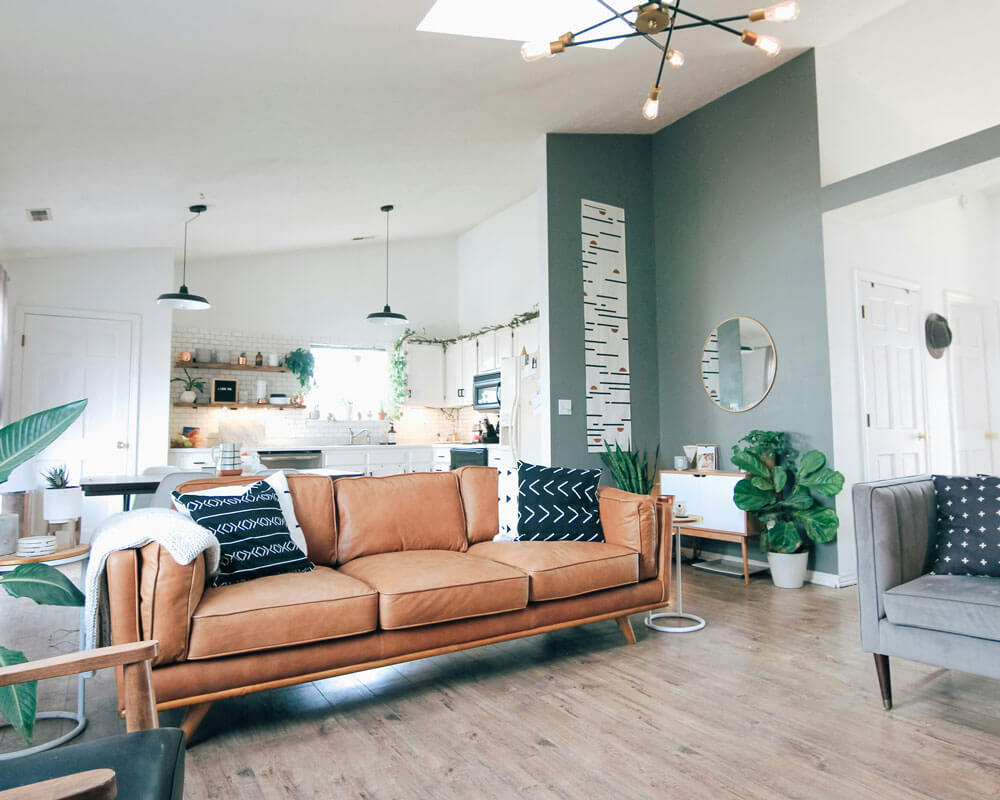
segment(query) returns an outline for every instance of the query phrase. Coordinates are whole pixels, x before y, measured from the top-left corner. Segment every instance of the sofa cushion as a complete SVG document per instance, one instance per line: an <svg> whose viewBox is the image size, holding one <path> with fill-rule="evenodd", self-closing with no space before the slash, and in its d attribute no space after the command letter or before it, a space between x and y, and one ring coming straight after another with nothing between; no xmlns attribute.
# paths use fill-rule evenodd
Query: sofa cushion
<svg viewBox="0 0 1000 800"><path fill-rule="evenodd" d="M377 626L378 595L372 588L360 581L327 567L317 566L313 572L276 575L218 588L207 588L192 617L188 658L194 660L309 643L373 631Z"/></svg>
<svg viewBox="0 0 1000 800"><path fill-rule="evenodd" d="M470 546L469 554L512 566L527 573L529 577L529 601L536 602L564 598L638 582L638 554L631 549L606 543L561 541L545 542L519 542L487 542Z"/></svg>
<svg viewBox="0 0 1000 800"><path fill-rule="evenodd" d="M379 591L379 626L384 629L398 629L505 612L525 608L528 600L528 577L521 571L509 566L458 552L439 550L414 550L402 552L385 553L357 558L341 566L340 572L352 576Z"/></svg>
<svg viewBox="0 0 1000 800"><path fill-rule="evenodd" d="M497 500L498 494L498 474L495 468L483 466L464 466L455 470L458 477L466 522L467 537L470 544L477 542L491 540L497 533L499 525Z"/></svg>
<svg viewBox="0 0 1000 800"><path fill-rule="evenodd" d="M384 477L346 478L334 482L339 531L338 561L342 564L358 557L382 553L420 549L463 551L467 549L465 519L457 477L453 472L441 473L422 473Z"/></svg>
<svg viewBox="0 0 1000 800"><path fill-rule="evenodd" d="M601 469L580 469L541 466L518 461L518 540L554 541L563 540L603 542L604 538L601 527L597 495L597 488L601 474Z"/></svg>
<svg viewBox="0 0 1000 800"><path fill-rule="evenodd" d="M883 594L886 617L894 624L928 629L992 640L1000 642L1000 579L976 576L954 575L925 575L894 587Z"/></svg>
<svg viewBox="0 0 1000 800"><path fill-rule="evenodd" d="M937 528L935 560L930 572L940 575L982 575L1000 578L1000 479L985 475L951 476L934 475L937 516Z"/></svg>

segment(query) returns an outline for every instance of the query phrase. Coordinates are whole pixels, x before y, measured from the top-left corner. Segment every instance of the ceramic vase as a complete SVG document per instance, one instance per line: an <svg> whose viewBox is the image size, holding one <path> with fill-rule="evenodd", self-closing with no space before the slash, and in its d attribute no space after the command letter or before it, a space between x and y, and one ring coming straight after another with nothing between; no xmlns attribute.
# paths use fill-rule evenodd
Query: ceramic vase
<svg viewBox="0 0 1000 800"><path fill-rule="evenodd" d="M183 403L192 403L196 402L196 398L197 396L196 392L192 390L182 391L178 400Z"/></svg>
<svg viewBox="0 0 1000 800"><path fill-rule="evenodd" d="M45 489L43 493L43 518L49 523L61 523L80 518L82 511L82 491L79 486L55 489Z"/></svg>

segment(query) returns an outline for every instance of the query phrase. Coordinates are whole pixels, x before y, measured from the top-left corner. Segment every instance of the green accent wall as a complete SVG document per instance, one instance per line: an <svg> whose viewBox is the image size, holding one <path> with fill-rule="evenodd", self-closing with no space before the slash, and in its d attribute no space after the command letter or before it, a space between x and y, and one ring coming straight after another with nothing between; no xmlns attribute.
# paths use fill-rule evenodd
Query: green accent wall
<svg viewBox="0 0 1000 800"><path fill-rule="evenodd" d="M579 466L601 466L599 455L586 452L583 288L581 257L580 201L584 198L625 208L626 216L626 260L628 279L629 341L633 438L637 446L654 450L659 439L658 366L657 356L654 239L651 214L653 181L650 169L651 137L643 135L591 135L549 134L546 144L549 282L549 342L552 464ZM558 415L559 398L572 399L572 416Z"/></svg>
<svg viewBox="0 0 1000 800"><path fill-rule="evenodd" d="M661 464L667 468L685 443L718 443L726 466L732 445L750 429L789 430L799 450L817 448L831 455L833 439L821 218L822 211L814 56L810 51L650 136L552 134L547 137L547 167L552 463L579 466L599 465L598 455L586 453L582 290L580 259L580 199L585 198L626 208L633 422L636 444L651 449L661 442ZM715 406L704 391L700 373L701 348L713 327L736 314L754 317L767 327L776 343L777 376L770 394L759 406L745 413L729 413ZM836 543L818 547L809 565L815 570L837 574ZM573 416L558 416L558 398L573 400ZM705 542L705 548L732 551L735 546Z"/></svg>
<svg viewBox="0 0 1000 800"><path fill-rule="evenodd" d="M814 56L811 51L676 122L653 136L655 243L660 372L660 424L664 455L673 456L684 443L718 442L726 465L734 443L750 429L789 430L799 451L817 448L830 455L833 447L832 419L821 217L821 193ZM729 413L715 406L706 395L697 369L703 343L714 326L735 314L756 318L770 331L776 345L777 375L771 392L759 406L744 413ZM810 568L837 574L836 543L818 547Z"/></svg>

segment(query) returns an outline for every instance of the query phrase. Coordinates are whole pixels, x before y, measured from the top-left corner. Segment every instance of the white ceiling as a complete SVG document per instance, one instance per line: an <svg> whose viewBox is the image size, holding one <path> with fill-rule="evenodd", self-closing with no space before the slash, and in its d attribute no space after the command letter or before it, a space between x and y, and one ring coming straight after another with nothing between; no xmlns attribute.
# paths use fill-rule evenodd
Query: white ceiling
<svg viewBox="0 0 1000 800"><path fill-rule="evenodd" d="M781 36L786 48L779 60L768 59L720 31L700 30L678 34L674 44L688 56L685 68L667 74L659 121L648 123L638 113L655 72L657 52L646 41L630 40L614 51L582 47L531 65L521 60L517 42L416 32L432 0L324 0L138 3L133 0L50 0L44 3L5 3L0 45L0 258L180 245L187 206L205 192L210 211L191 230L192 255L204 256L332 246L383 230L379 205L394 202L393 235L402 238L457 234L538 188L542 174L540 138L547 132L650 133L814 45L826 43L900 4L904 0L802 0L803 12L796 24L754 26ZM739 0L690 0L691 9L712 17L745 11ZM25 213L28 207L51 207L54 221L30 224Z"/></svg>

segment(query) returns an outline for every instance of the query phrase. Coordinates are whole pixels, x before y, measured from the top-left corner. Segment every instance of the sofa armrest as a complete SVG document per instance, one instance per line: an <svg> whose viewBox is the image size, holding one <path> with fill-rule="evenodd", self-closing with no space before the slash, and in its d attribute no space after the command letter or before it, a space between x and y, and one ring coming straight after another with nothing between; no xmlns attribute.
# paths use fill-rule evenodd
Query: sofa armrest
<svg viewBox="0 0 1000 800"><path fill-rule="evenodd" d="M159 653L153 661L154 666L185 660L187 656L192 615L203 595L206 579L204 554L200 554L188 565L179 565L164 547L154 541L140 549L138 589L138 604L141 639L159 641Z"/></svg>
<svg viewBox="0 0 1000 800"><path fill-rule="evenodd" d="M926 572L933 556L936 532L936 507L933 481L928 475L856 484L852 490L856 541L858 590L862 645L867 652L879 652L879 622L884 616L883 594L890 589L918 577Z"/></svg>
<svg viewBox="0 0 1000 800"><path fill-rule="evenodd" d="M629 548L639 553L639 580L654 579L661 574L659 554L660 539L657 522L656 501L652 496L629 493L610 487L600 486L598 490L599 510L605 540L609 543Z"/></svg>

